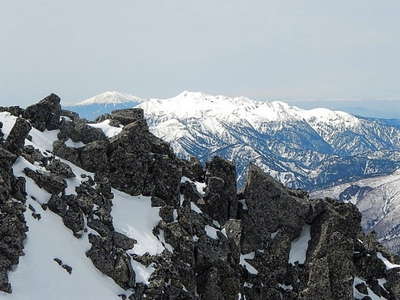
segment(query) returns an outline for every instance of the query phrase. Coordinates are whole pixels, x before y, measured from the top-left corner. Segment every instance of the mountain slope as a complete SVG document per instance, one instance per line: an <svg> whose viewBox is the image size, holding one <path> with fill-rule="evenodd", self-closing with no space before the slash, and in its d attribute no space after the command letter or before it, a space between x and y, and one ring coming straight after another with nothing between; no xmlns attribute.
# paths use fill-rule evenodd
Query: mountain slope
<svg viewBox="0 0 400 300"><path fill-rule="evenodd" d="M60 99L54 94L25 109L5 108L0 117L2 124L0 143L0 298L21 300L36 299L154 299L232 300L291 299L362 299L366 297L391 300L400 297L400 258L390 254L370 235L362 233L360 225L361 216L355 206L330 199L310 200L306 192L288 189L254 165L250 165L244 191L238 193L236 186L236 168L231 162L215 157L203 167L196 160L186 161L177 158L166 143L150 133L140 108L113 112L101 123L88 123L68 111L61 112Z"/></svg>
<svg viewBox="0 0 400 300"><path fill-rule="evenodd" d="M361 178L388 174L399 168L400 129L382 123L355 117L346 113L322 109L303 110L280 102L257 101L242 97L214 96L200 93L184 92L176 97L169 99L152 99L137 106L144 109L150 128L154 134L171 143L174 150L182 157L196 156L204 163L214 155L219 155L227 159L234 160L238 165L239 182L243 182L245 175L245 167L249 162L253 162L288 186L295 188L313 189Z"/></svg>
<svg viewBox="0 0 400 300"><path fill-rule="evenodd" d="M340 185L330 188L312 193L315 198L326 197L331 197L343 202L350 202L358 207L363 216L362 223L364 230L368 232L373 231L377 232L377 238L389 249L396 253L400 253L400 228L399 224L400 216L400 172L398 171L391 175L361 180L345 184Z"/></svg>

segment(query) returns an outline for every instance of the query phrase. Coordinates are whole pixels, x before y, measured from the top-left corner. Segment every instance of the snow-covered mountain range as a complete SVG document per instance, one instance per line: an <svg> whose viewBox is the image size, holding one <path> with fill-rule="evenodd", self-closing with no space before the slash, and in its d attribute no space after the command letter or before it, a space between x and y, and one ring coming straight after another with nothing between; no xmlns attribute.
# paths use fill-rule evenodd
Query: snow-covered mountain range
<svg viewBox="0 0 400 300"><path fill-rule="evenodd" d="M375 231L379 240L387 247L396 253L400 253L400 172L398 171L390 175L366 179L340 185L330 188L313 192L312 196L316 198L323 197L331 197L339 200L343 202L349 202L356 205L363 215L362 226L366 232Z"/></svg>
<svg viewBox="0 0 400 300"><path fill-rule="evenodd" d="M139 100L138 107L143 108L151 130L157 136L171 143L174 150L182 157L194 156L204 162L216 155L235 161L238 168L239 182L243 182L245 167L251 162L256 164L286 185L295 188L304 188L310 190L369 177L390 174L400 167L400 129L391 123L379 120L357 117L344 112L330 110L321 108L308 110L298 108L279 101L258 101L243 97L218 96L186 91L171 99L157 99ZM80 107L69 108L80 113Z"/></svg>

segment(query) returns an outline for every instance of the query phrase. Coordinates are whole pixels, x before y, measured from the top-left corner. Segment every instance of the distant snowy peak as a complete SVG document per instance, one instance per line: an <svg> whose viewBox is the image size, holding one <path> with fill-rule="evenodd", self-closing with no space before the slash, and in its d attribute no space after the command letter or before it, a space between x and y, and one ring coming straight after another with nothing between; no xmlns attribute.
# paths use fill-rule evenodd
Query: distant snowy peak
<svg viewBox="0 0 400 300"><path fill-rule="evenodd" d="M356 117L344 112L320 108L308 110L301 109L281 101L263 101L255 100L244 97L231 97L219 95L211 95L199 92L184 91L175 97L167 99L151 99L139 105L144 109L147 114L150 114L174 116L179 119L216 117L224 119L245 119L254 125L265 122L290 121L306 121L313 124L324 123L340 123L349 126L356 126L360 120Z"/></svg>
<svg viewBox="0 0 400 300"><path fill-rule="evenodd" d="M74 105L77 106L83 106L97 104L120 104L130 102L142 102L145 100L139 97L114 91L108 91L103 93L82 101Z"/></svg>

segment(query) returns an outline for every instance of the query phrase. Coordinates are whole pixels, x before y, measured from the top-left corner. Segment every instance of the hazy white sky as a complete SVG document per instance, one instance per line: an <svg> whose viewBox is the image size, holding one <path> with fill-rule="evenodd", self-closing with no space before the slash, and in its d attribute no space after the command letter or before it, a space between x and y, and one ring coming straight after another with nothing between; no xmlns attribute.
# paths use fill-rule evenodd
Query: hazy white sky
<svg viewBox="0 0 400 300"><path fill-rule="evenodd" d="M0 105L27 104L52 92L58 93L66 102L74 102L107 90L117 90L145 97L171 97L184 90L192 90L231 95L242 95L258 98L289 100L382 99L400 99L399 73L400 69L400 0L350 0L323 1L319 0L187 0L67 0L2 0L0 6Z"/></svg>

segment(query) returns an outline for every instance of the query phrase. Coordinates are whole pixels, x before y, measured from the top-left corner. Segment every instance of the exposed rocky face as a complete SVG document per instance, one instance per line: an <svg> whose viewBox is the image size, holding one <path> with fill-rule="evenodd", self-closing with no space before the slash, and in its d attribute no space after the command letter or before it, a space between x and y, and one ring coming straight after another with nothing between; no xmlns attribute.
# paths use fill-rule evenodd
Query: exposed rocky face
<svg viewBox="0 0 400 300"><path fill-rule="evenodd" d="M24 202L25 193L24 192L24 182L13 176L12 165L18 157L0 146L0 291L11 293L12 289L8 277L8 273L14 266L18 264L20 256L24 255L24 243L28 229L25 222L24 213L26 209Z"/></svg>
<svg viewBox="0 0 400 300"><path fill-rule="evenodd" d="M233 299L370 299L377 297L384 299L400 299L400 259L383 248L372 234L364 234L361 229L361 215L354 205L326 198L311 200L306 192L288 189L254 165L249 166L244 190L238 193L236 185L236 170L233 163L215 157L203 167L196 159L188 161L177 158L168 144L151 134L140 109L117 111L102 117L99 121L111 120L107 126L119 128L118 133L110 137L77 116L58 111L59 97L52 95L23 112L24 118L18 119L6 140L0 142L0 291L12 293L8 276L12 268L18 268L19 257L23 255L24 241L29 234L25 219L27 207L37 221L41 222L41 214L54 214L73 238L88 241L86 256L97 270L110 278L124 293L115 296L124 299ZM141 231L123 232L118 231L119 221L114 213L122 194L130 201L148 201L148 206L159 211L159 221L147 235L160 245L162 251L152 251L149 245L139 243ZM20 124L28 124L39 130L60 130L50 153L23 143L29 132L28 127ZM48 198L34 200L41 204L41 211L25 203L27 181ZM48 257L72 280L77 268L64 262L61 257ZM12 169L17 160L25 160L32 165L21 169L23 177L16 179ZM132 215L144 219L150 216L132 211ZM144 269L150 272L145 281L141 276ZM13 154L4 147L13 144ZM92 174L83 173L79 167Z"/></svg>
<svg viewBox="0 0 400 300"><path fill-rule="evenodd" d="M56 94L51 94L36 104L31 106L27 107L23 114L24 118L31 121L32 125L36 128L41 131L48 130L54 130L59 128L61 112L60 98Z"/></svg>
<svg viewBox="0 0 400 300"><path fill-rule="evenodd" d="M378 177L357 181L332 187L328 189L317 191L311 194L314 197L320 197L323 195L337 199L343 202L349 202L357 206L363 216L361 224L365 232L376 232L376 236L381 243L391 251L396 254L400 254L400 226L398 221L400 216L400 173L397 172L390 175Z"/></svg>

